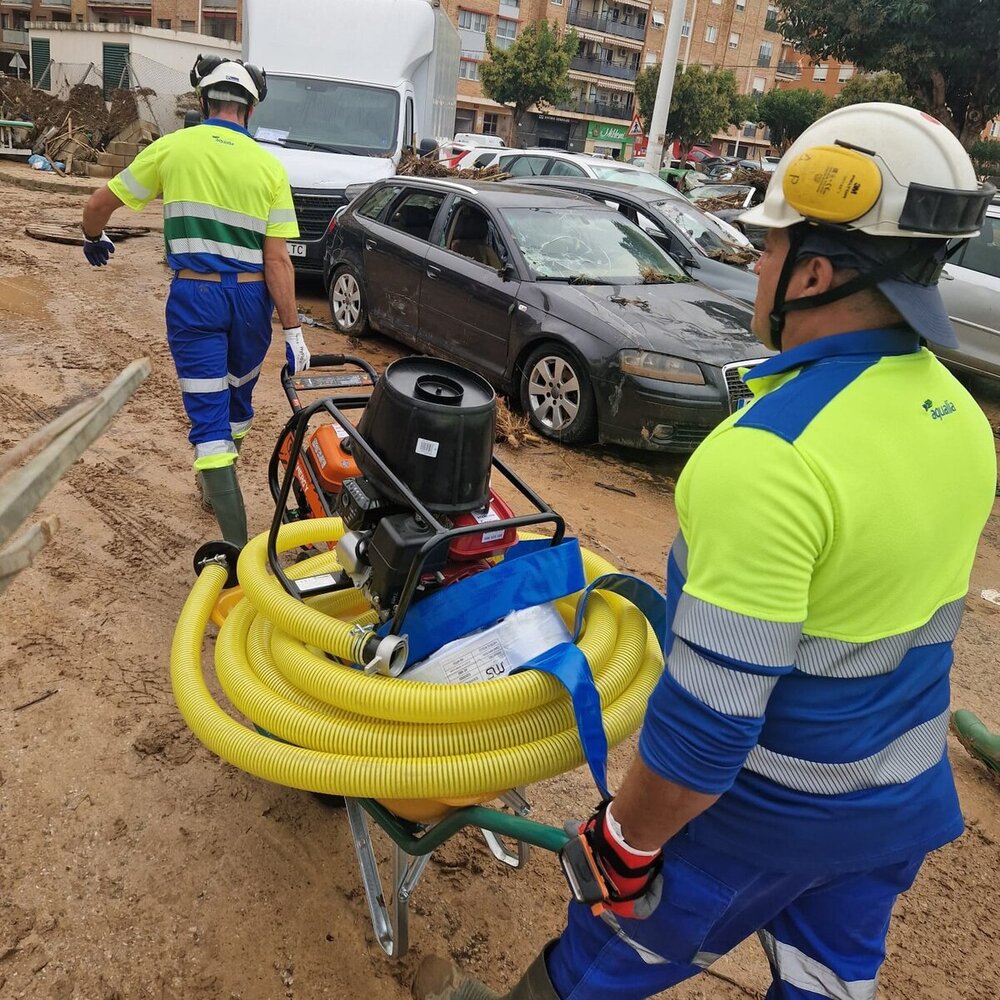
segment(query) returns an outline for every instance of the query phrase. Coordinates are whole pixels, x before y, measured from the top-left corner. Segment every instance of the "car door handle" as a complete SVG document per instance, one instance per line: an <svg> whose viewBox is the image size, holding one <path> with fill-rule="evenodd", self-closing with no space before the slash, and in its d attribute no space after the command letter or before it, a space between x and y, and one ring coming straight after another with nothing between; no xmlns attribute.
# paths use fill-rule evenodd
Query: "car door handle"
<svg viewBox="0 0 1000 1000"><path fill-rule="evenodd" d="M377 248L378 244L375 240L367 237L364 241L364 246L366 250L373 251Z"/></svg>
<svg viewBox="0 0 1000 1000"><path fill-rule="evenodd" d="M426 267L426 273L429 278L434 279L439 277L441 273L441 268L435 265L429 264Z"/></svg>

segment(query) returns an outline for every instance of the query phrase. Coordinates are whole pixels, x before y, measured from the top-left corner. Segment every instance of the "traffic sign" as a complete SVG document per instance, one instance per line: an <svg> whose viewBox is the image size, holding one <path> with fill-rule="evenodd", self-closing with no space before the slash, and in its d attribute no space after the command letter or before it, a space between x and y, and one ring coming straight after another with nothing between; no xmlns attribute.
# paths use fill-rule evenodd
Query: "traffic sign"
<svg viewBox="0 0 1000 1000"><path fill-rule="evenodd" d="M14 53L14 54L10 61L9 66L17 70L25 70L28 68L26 63L18 53Z"/></svg>
<svg viewBox="0 0 1000 1000"><path fill-rule="evenodd" d="M632 137L639 138L645 135L638 113L635 113L633 117L631 125L628 131L628 135Z"/></svg>

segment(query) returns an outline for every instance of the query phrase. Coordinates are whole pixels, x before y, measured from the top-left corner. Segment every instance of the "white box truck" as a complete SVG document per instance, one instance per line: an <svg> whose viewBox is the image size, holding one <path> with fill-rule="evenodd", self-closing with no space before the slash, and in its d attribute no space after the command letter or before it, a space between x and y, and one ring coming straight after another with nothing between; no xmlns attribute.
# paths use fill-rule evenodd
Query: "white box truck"
<svg viewBox="0 0 1000 1000"><path fill-rule="evenodd" d="M301 238L288 246L298 270L321 273L329 226L336 210L366 185L394 173L405 148L433 148L454 131L460 44L458 32L436 0L245 0L243 60L263 67L267 74L268 96L251 117L250 132L284 164L290 177Z"/></svg>

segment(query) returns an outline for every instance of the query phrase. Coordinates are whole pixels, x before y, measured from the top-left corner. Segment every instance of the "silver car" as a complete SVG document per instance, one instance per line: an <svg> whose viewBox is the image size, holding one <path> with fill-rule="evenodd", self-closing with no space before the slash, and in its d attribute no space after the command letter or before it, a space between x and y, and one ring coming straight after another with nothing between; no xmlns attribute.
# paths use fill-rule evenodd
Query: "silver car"
<svg viewBox="0 0 1000 1000"><path fill-rule="evenodd" d="M989 208L980 235L966 242L944 268L939 287L960 344L958 349L935 348L935 352L952 367L1000 379L1000 203L995 203Z"/></svg>

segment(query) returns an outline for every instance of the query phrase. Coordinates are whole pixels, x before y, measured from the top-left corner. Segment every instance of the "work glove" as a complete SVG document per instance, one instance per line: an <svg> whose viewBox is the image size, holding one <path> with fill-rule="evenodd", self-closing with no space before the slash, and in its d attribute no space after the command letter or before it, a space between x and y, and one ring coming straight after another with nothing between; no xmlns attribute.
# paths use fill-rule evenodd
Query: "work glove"
<svg viewBox="0 0 1000 1000"><path fill-rule="evenodd" d="M617 916L629 919L644 919L650 916L660 903L663 885L661 872L663 859L661 850L654 854L636 851L626 843L617 824L609 814L610 801L605 799L591 817L579 824L575 832L585 838L604 878L608 894L604 906Z"/></svg>
<svg viewBox="0 0 1000 1000"><path fill-rule="evenodd" d="M107 265L110 255L115 252L115 245L103 231L98 238L91 238L84 234L84 242L83 249L85 257L92 266L98 267Z"/></svg>
<svg viewBox="0 0 1000 1000"><path fill-rule="evenodd" d="M284 334L286 346L286 357L289 373L295 375L309 368L311 360L311 354L304 340L301 325L293 328L284 329Z"/></svg>

